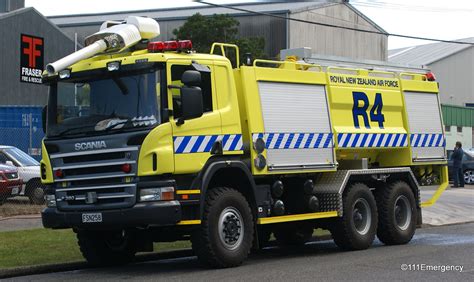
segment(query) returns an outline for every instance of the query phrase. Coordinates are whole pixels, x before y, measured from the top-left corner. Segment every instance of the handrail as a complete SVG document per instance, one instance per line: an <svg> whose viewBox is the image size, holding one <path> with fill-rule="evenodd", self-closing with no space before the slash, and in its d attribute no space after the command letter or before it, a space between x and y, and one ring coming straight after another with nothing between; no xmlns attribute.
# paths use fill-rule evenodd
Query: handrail
<svg viewBox="0 0 474 282"><path fill-rule="evenodd" d="M441 177L442 181L437 189L430 199L425 201L420 204L422 208L428 207L434 205L441 195L449 185L448 175L448 171L447 167L443 167Z"/></svg>
<svg viewBox="0 0 474 282"><path fill-rule="evenodd" d="M236 68L239 68L240 66L240 59L239 48L237 45L233 44L226 43L222 43L214 42L211 47L210 54L214 54L214 50L216 47L220 47L222 55L223 56L227 58L225 51L225 47L234 48L236 51Z"/></svg>

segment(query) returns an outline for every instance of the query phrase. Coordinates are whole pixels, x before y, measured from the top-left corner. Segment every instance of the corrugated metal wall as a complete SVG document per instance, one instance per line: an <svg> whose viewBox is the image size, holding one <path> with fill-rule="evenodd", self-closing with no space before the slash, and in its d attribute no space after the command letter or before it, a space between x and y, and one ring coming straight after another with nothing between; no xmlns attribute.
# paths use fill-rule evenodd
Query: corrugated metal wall
<svg viewBox="0 0 474 282"><path fill-rule="evenodd" d="M41 37L43 37L45 42L44 51L44 64L58 59L74 51L73 42L58 29L32 8L27 8L24 10L15 11L13 16L0 19L0 73L0 105L44 105L47 100L47 87L42 85L26 83L20 82L20 34L26 34Z"/></svg>
<svg viewBox="0 0 474 282"><path fill-rule="evenodd" d="M317 25L313 25L305 23L290 21L289 28L290 48L311 47L314 54L330 55L346 57L357 59L387 60L387 47L388 41L387 36L378 34L373 34ZM325 7L313 10L299 12L289 15L293 18L347 27L378 31L376 28L362 17L345 5L338 4Z"/></svg>
<svg viewBox="0 0 474 282"><path fill-rule="evenodd" d="M472 127L474 127L474 108L463 107L451 105L441 105L444 123L447 126Z"/></svg>
<svg viewBox="0 0 474 282"><path fill-rule="evenodd" d="M464 106L468 103L474 103L474 47L469 48L464 50L436 62L429 65L429 67L436 76L437 80L439 83L441 103L458 105L459 106Z"/></svg>

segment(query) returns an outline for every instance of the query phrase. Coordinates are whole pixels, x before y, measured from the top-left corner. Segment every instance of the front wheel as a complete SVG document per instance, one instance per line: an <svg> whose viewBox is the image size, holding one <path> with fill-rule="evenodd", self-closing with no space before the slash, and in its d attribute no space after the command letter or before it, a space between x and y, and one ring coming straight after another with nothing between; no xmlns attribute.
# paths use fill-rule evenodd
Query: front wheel
<svg viewBox="0 0 474 282"><path fill-rule="evenodd" d="M369 189L369 187L361 183L357 183L349 187L347 192L343 195L343 213L342 217L337 219L331 227L330 230L335 243L343 250L360 250L369 248L375 238L377 226L377 209L374 197Z"/></svg>
<svg viewBox="0 0 474 282"><path fill-rule="evenodd" d="M78 242L81 252L88 263L94 266L109 266L126 264L133 261L136 251L133 233L123 230L118 231L79 231L77 234Z"/></svg>
<svg viewBox="0 0 474 282"><path fill-rule="evenodd" d="M230 188L221 187L212 189L208 192L204 209L201 225L192 236L192 247L201 263L213 267L223 268L228 267L238 266L244 261L251 249L254 233L254 225L251 210L248 203L243 195L239 192Z"/></svg>

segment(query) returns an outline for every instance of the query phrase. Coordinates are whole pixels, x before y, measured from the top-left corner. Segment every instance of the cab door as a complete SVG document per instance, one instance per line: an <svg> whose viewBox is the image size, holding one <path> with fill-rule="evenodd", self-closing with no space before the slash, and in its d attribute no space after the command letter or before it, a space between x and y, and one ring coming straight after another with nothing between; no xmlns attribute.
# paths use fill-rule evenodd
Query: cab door
<svg viewBox="0 0 474 282"><path fill-rule="evenodd" d="M201 83L200 87L202 91L203 103L203 115L197 118L186 120L181 125L177 121L181 115L180 89L174 88L168 88L168 94L169 108L172 109L170 119L173 132L173 137L175 168L175 174L194 173L200 171L211 155L211 150L216 142L222 142L221 117L217 107L217 98L214 81L214 68L211 61L193 61L184 59L180 60L169 61L167 66L168 80L168 85L175 85L182 86L181 79L182 74L187 70L197 70L191 63L196 63L210 71L200 71L201 75Z"/></svg>

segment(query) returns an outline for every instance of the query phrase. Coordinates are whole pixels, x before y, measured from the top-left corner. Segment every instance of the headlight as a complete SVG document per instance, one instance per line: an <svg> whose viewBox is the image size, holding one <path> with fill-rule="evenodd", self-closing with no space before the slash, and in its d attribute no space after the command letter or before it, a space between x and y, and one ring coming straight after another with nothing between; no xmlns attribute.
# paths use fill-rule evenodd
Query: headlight
<svg viewBox="0 0 474 282"><path fill-rule="evenodd" d="M46 194L45 196L45 200L47 205L47 207L56 207L56 202L55 195Z"/></svg>
<svg viewBox="0 0 474 282"><path fill-rule="evenodd" d="M164 187L160 188L144 188L140 190L140 202L151 201L163 201L174 200L174 187Z"/></svg>

